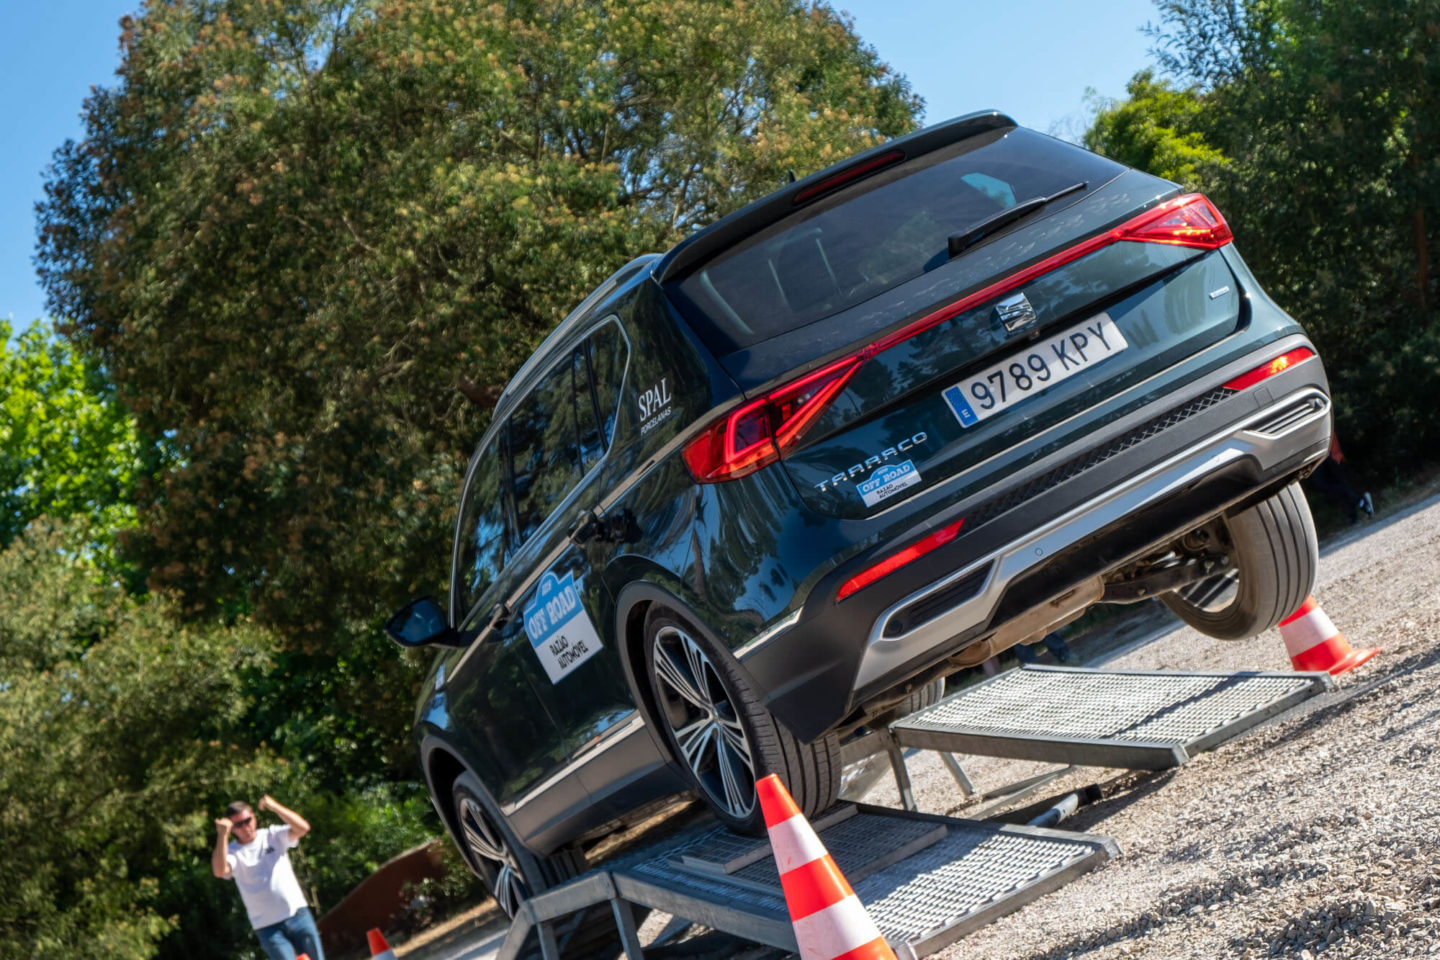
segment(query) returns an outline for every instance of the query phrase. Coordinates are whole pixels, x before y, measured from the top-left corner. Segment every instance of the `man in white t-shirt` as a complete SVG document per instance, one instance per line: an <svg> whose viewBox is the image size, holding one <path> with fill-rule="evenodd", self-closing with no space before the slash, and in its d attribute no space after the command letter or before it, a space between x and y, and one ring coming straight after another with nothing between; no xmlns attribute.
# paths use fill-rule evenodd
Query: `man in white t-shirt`
<svg viewBox="0 0 1440 960"><path fill-rule="evenodd" d="M218 879L235 879L251 923L269 960L295 960L298 954L307 954L311 960L325 960L318 931L287 854L311 828L306 820L266 795L261 798L257 809L275 813L285 824L261 829L249 804L238 800L227 807L225 816L216 820L217 838L212 855L212 871Z"/></svg>

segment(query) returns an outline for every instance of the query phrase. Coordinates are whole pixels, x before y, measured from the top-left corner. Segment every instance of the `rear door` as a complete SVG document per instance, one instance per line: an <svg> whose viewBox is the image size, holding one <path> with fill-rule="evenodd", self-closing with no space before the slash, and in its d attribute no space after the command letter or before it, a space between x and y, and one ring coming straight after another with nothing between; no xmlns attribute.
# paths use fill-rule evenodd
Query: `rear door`
<svg viewBox="0 0 1440 960"><path fill-rule="evenodd" d="M595 333L555 362L541 382L510 416L510 446L515 496L516 564L529 572L513 602L512 629L528 648L528 656L539 669L535 680L539 698L555 723L559 737L545 748L541 762L551 771L571 767L635 710L621 666L620 651L610 628L614 605L599 573L604 557L605 529L589 521L602 492L593 487L607 450L614 413L597 410L598 390L593 369L598 361L613 362L613 357L592 357ZM618 335L614 322L603 323L597 336L609 346Z"/></svg>

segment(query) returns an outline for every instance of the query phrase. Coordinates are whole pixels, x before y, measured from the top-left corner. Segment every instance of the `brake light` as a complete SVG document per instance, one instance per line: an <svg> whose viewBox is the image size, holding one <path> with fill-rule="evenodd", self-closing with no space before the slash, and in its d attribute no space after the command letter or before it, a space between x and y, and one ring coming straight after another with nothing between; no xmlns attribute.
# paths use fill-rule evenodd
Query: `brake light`
<svg viewBox="0 0 1440 960"><path fill-rule="evenodd" d="M1314 352L1306 347L1299 347L1273 359L1262 365L1225 383L1223 387L1237 391L1242 390L1314 356Z"/></svg>
<svg viewBox="0 0 1440 960"><path fill-rule="evenodd" d="M868 355L865 351L837 360L738 408L709 426L684 446L682 453L688 467L698 482L715 482L743 477L774 462L797 442L842 389Z"/></svg>
<svg viewBox="0 0 1440 960"><path fill-rule="evenodd" d="M1171 244L1208 249L1215 249L1231 241L1234 237L1224 218L1207 198L1199 194L1191 194L1170 200L1119 227L1120 236L1116 239Z"/></svg>
<svg viewBox="0 0 1440 960"><path fill-rule="evenodd" d="M964 517L933 533L907 548L884 559L846 581L837 592L837 600L842 600L855 592L948 543L955 539L964 523Z"/></svg>
<svg viewBox="0 0 1440 960"><path fill-rule="evenodd" d="M878 170L887 167L904 159L903 151L892 150L866 161L843 170L798 192L792 202L797 206L823 194L829 192Z"/></svg>

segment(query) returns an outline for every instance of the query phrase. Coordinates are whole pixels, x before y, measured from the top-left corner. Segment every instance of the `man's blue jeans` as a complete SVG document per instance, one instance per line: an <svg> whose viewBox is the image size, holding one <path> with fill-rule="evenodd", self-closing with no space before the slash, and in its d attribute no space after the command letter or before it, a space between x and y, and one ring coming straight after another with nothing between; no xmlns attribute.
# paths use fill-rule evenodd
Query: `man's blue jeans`
<svg viewBox="0 0 1440 960"><path fill-rule="evenodd" d="M308 954L310 960L324 960L324 955L315 921L309 907L303 907L287 920L255 930L262 948L270 960L293 960L301 953Z"/></svg>

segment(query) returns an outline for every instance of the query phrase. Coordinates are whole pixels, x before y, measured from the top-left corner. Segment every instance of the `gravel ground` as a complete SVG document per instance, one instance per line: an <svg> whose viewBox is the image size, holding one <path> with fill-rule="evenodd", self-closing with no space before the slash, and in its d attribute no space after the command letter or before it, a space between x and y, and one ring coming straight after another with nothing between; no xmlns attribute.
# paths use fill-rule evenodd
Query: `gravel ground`
<svg viewBox="0 0 1440 960"><path fill-rule="evenodd" d="M1070 775L1053 793L1084 783L1106 782L1107 797L1063 823L1061 828L1104 834L1118 840L1123 856L948 948L937 956L993 960L1084 957L1256 958L1260 957L1357 958L1440 955L1440 765L1436 757L1440 715L1440 502L1436 498L1326 548L1315 595L1353 647L1383 646L1383 653L1340 681L1342 689L1170 772L1156 776L1089 769ZM1135 669L1290 669L1277 630L1246 641L1222 643L1180 627L1112 658L1107 666ZM928 756L913 764L920 806L927 811L964 814L949 776ZM965 763L982 790L1031 771L1036 765L971 760ZM894 788L872 790L871 801L887 802Z"/></svg>

